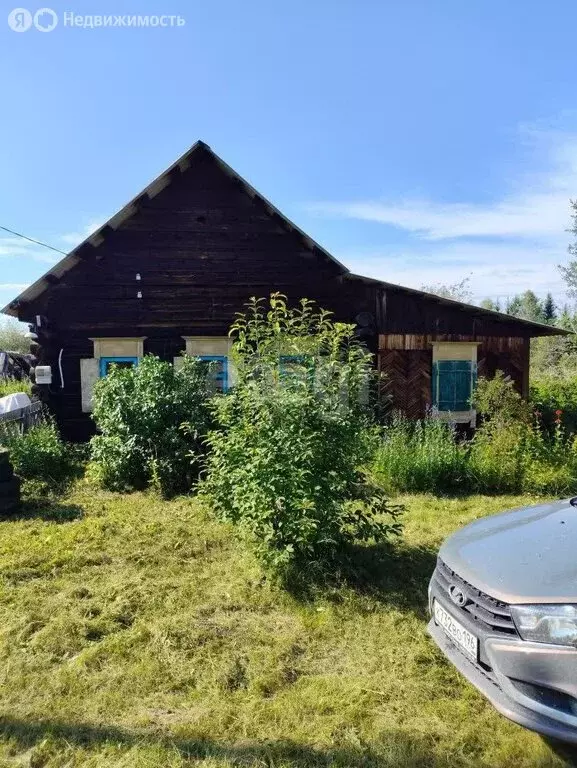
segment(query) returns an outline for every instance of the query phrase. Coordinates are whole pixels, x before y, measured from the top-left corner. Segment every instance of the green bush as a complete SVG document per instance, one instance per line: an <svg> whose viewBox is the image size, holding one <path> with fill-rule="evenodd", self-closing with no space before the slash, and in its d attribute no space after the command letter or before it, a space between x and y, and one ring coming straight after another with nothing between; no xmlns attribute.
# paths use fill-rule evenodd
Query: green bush
<svg viewBox="0 0 577 768"><path fill-rule="evenodd" d="M396 414L390 423L382 429L381 438L376 447L372 469L375 475L387 490L398 492L422 492L443 493L467 487L469 481L468 472L468 454L466 442L457 439L454 426L432 419L418 421L410 421Z"/></svg>
<svg viewBox="0 0 577 768"><path fill-rule="evenodd" d="M486 492L526 492L564 494L575 492L577 476L577 457L573 448L573 437L567 434L562 425L559 416L555 417L552 433L543 428L539 415L532 413L532 404L521 397L514 387L512 382L499 371L493 380L480 379L475 395L475 404L483 420L471 444L470 459L470 471L476 489Z"/></svg>
<svg viewBox="0 0 577 768"><path fill-rule="evenodd" d="M370 355L354 339L354 326L333 322L327 312L315 310L311 302L302 299L300 309L288 309L284 297L274 293L267 308L263 299L250 301L246 315L240 315L231 330L238 381L232 393L211 403L217 427L208 435L209 452L204 490L219 516L236 524L240 532L251 540L266 563L281 570L293 564L332 557L354 540L379 540L400 529L395 514L379 491L372 489L358 468L366 462L370 454L367 406L363 404L373 376Z"/></svg>
<svg viewBox="0 0 577 768"><path fill-rule="evenodd" d="M516 390L512 381L499 371L493 379L480 379L473 398L480 417L480 423L472 439L468 440L459 437L454 428L433 419L411 422L397 416L382 430L374 452L372 471L387 490L417 492L426 491L440 493L455 491L494 493L529 493L559 495L569 495L577 492L577 449L575 437L564 428L561 413L554 414L552 429L544 428L538 414L533 413L532 404L523 399Z"/></svg>
<svg viewBox="0 0 577 768"><path fill-rule="evenodd" d="M106 377L98 381L95 387L93 417L100 433L91 440L91 475L104 486L114 490L127 490L151 486L166 496L189 490L198 476L204 451L203 438L208 428L210 416L207 403L212 393L208 379L206 366L196 359L185 357L182 367L178 369L156 357L148 355L141 360L138 366L131 368L114 367Z"/></svg>
<svg viewBox="0 0 577 768"><path fill-rule="evenodd" d="M471 489L487 493L514 493L523 491L525 477L529 461L528 444L530 429L524 424L515 423L505 424L496 423L484 423L477 431L471 445L469 459L469 468L471 480Z"/></svg>
<svg viewBox="0 0 577 768"><path fill-rule="evenodd" d="M5 425L0 436L0 442L8 447L16 474L33 486L37 493L63 491L78 472L79 464L79 454L75 447L63 441L53 420L46 416L43 421L21 434Z"/></svg>
<svg viewBox="0 0 577 768"><path fill-rule="evenodd" d="M534 410L540 414L544 425L550 432L554 430L555 423L560 411L565 428L572 433L577 432L577 376L565 378L554 376L541 376L532 381L530 391L530 398Z"/></svg>

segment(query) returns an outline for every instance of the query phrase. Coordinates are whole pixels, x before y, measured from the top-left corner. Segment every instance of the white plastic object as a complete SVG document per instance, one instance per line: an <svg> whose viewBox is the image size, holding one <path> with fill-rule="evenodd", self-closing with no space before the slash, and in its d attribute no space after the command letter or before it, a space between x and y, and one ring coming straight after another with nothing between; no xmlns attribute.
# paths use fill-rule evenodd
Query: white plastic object
<svg viewBox="0 0 577 768"><path fill-rule="evenodd" d="M48 385L52 383L52 371L51 366L36 366L35 371L35 380L36 384L41 385Z"/></svg>
<svg viewBox="0 0 577 768"><path fill-rule="evenodd" d="M21 392L23 393L14 393L0 398L0 415L4 414L24 408L30 405L31 401L27 393Z"/></svg>

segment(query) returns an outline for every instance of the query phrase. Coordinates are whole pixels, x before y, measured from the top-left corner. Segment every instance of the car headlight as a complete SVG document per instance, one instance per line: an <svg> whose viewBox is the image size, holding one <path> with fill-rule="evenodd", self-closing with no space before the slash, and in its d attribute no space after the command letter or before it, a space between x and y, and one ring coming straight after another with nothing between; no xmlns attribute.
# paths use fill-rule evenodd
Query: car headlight
<svg viewBox="0 0 577 768"><path fill-rule="evenodd" d="M512 617L520 635L524 640L545 643L564 645L577 646L577 605L556 605L538 604L536 605L525 605L511 606Z"/></svg>

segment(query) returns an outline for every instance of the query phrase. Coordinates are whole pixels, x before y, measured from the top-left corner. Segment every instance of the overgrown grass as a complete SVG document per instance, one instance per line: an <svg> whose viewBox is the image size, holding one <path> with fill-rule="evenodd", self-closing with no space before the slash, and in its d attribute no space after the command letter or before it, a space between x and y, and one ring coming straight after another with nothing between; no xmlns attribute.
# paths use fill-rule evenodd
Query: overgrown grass
<svg viewBox="0 0 577 768"><path fill-rule="evenodd" d="M21 519L0 522L0 765L42 768L159 768L259 766L310 768L319 766L438 767L553 766L562 765L540 738L504 720L453 670L426 636L426 588L438 545L448 532L476 517L532 501L529 497L438 499L427 495L404 497L408 509L402 542L384 549L357 551L356 566L339 584L312 586L307 598L298 598L270 582L253 556L195 500L180 498L168 502L140 493L122 496L79 485L71 495L53 506L25 505Z"/></svg>
<svg viewBox="0 0 577 768"><path fill-rule="evenodd" d="M31 394L32 385L30 381L26 380L6 379L0 379L0 398L11 394L20 393L25 393L29 395Z"/></svg>
<svg viewBox="0 0 577 768"><path fill-rule="evenodd" d="M374 463L372 469L378 479L389 492L442 492L455 491L470 484L467 447L458 440L454 429L449 425L434 419L418 421L410 421L401 417L394 417L391 423L382 429L382 435L376 446Z"/></svg>
<svg viewBox="0 0 577 768"><path fill-rule="evenodd" d="M433 419L410 421L399 417L383 428L375 441L374 456L368 470L389 493L408 492L429 492L441 494L484 493L492 494L515 493L533 493L554 496L569 496L577 493L577 436L567 433L559 419L550 435L536 420L532 424L518 420L504 423L490 421L481 425L470 440L460 435L449 425Z"/></svg>

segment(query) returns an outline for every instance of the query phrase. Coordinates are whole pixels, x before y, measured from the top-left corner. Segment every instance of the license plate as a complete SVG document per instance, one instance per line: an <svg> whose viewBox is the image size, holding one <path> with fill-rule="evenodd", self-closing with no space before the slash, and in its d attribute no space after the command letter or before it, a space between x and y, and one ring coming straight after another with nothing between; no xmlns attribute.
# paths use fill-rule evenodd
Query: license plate
<svg viewBox="0 0 577 768"><path fill-rule="evenodd" d="M476 661L478 656L478 638L470 632L448 612L435 600L433 606L433 612L435 620L443 629L452 641L456 644L471 658Z"/></svg>

